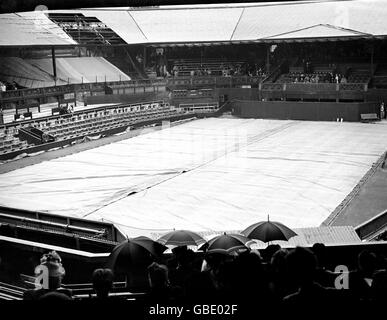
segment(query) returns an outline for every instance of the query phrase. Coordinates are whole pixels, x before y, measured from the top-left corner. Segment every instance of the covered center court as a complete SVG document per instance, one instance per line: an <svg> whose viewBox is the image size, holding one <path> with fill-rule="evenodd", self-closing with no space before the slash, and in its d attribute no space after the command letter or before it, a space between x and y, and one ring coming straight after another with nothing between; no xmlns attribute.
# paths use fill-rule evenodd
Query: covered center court
<svg viewBox="0 0 387 320"><path fill-rule="evenodd" d="M56 214L112 222L128 236L149 235L173 229L185 229L200 231L240 230L258 221L267 219L276 220L294 228L319 226L351 191L362 177L386 150L387 142L387 126L383 123L370 124L352 123L240 119L223 117L195 120L161 130L146 129L145 133L135 137L8 172L0 175L0 205L23 209L43 211Z"/></svg>

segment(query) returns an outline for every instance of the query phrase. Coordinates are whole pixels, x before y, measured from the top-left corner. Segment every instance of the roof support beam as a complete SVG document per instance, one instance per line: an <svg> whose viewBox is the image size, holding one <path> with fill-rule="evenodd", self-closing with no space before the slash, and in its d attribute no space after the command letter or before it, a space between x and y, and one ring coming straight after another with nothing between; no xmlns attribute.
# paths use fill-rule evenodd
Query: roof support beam
<svg viewBox="0 0 387 320"><path fill-rule="evenodd" d="M57 77L56 62L55 52L55 48L54 45L51 49L52 58L53 72L53 76L56 84Z"/></svg>

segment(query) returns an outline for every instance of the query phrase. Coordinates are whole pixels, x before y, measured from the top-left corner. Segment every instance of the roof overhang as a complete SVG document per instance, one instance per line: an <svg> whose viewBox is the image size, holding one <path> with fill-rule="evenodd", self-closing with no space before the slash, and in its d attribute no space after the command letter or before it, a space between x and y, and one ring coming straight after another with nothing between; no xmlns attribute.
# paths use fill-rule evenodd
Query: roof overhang
<svg viewBox="0 0 387 320"><path fill-rule="evenodd" d="M184 6L169 6L154 8L103 8L68 10L56 10L40 12L29 12L0 15L0 47L90 46L86 43L78 42L76 36L72 37L60 23L50 18L50 14L81 15L87 18L92 17L100 21L116 34L122 41L119 45L132 45L137 44L151 46L200 46L257 43L280 43L317 42L385 39L387 35L387 0L355 0L351 1L321 1L287 2ZM107 45L98 43L91 46Z"/></svg>

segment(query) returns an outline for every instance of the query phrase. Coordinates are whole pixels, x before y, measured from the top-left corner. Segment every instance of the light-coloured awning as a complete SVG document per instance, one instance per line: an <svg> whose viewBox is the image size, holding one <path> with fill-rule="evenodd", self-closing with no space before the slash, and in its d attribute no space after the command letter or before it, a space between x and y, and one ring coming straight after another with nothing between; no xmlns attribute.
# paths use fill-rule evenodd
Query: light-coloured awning
<svg viewBox="0 0 387 320"><path fill-rule="evenodd" d="M67 45L76 44L76 42L63 31L59 26L54 23L42 12L38 11L33 12L6 14L0 14L0 46L33 46L62 45Z"/></svg>
<svg viewBox="0 0 387 320"><path fill-rule="evenodd" d="M33 12L18 14L6 14L0 15L0 45L4 46L19 45L63 45L77 43L58 26L47 18L47 13L67 13L82 14L87 17L95 17L104 23L128 44L164 44L191 43L239 43L243 41L250 42L310 39L330 39L335 38L350 39L360 37L387 37L387 0L354 0L352 1L318 1L296 2L214 5L168 6L156 8L106 8L67 10L57 10L44 12Z"/></svg>

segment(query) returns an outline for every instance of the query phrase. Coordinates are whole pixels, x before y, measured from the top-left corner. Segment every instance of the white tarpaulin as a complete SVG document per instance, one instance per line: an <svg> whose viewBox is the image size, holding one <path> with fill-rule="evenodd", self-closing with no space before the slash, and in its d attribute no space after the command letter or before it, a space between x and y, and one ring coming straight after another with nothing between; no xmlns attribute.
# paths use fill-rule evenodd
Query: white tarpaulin
<svg viewBox="0 0 387 320"><path fill-rule="evenodd" d="M320 225L353 188L371 166L387 148L387 126L379 124L264 120L211 118L186 123L159 131L152 132L111 144L16 170L0 176L0 205L113 222L123 231L131 236L181 228L199 231L241 230L251 224L266 219L269 213L272 221L280 221L290 227L312 227Z"/></svg>

